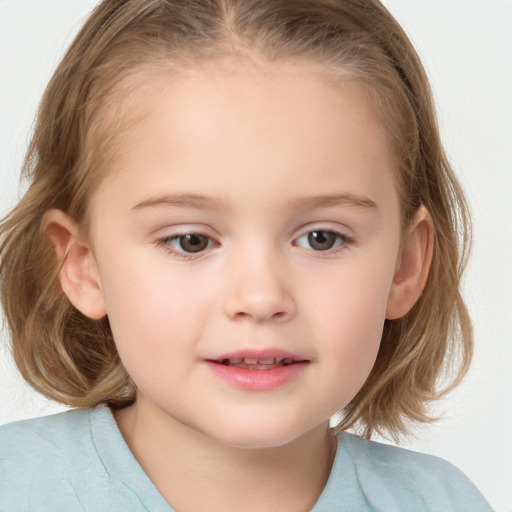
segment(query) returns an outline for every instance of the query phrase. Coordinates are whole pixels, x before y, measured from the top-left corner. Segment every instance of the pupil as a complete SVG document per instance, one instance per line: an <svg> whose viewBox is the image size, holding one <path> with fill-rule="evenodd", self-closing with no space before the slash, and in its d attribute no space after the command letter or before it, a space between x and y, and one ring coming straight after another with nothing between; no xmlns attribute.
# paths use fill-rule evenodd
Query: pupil
<svg viewBox="0 0 512 512"><path fill-rule="evenodd" d="M336 240L336 235L333 233L325 231L314 231L308 234L308 241L311 247L316 250L323 251L330 249L333 247Z"/></svg>
<svg viewBox="0 0 512 512"><path fill-rule="evenodd" d="M193 253L202 251L207 247L208 243L208 238L202 235L194 234L190 234L188 235L184 235L180 237L180 246L185 252L189 252Z"/></svg>

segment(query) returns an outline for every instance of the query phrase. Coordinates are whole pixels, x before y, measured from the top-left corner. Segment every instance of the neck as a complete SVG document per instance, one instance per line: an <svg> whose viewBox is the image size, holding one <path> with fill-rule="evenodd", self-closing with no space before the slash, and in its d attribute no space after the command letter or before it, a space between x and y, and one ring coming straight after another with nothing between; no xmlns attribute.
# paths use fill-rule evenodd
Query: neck
<svg viewBox="0 0 512 512"><path fill-rule="evenodd" d="M137 401L133 406L114 413L118 425L128 445L141 466L166 500L179 512L206 510L214 512L227 510L297 512L310 510L318 499L328 479L336 449L335 439L325 423L285 445L271 448L240 448L227 445L171 419L160 411L161 421L152 417L150 422L146 421L147 415L143 413L141 404Z"/></svg>

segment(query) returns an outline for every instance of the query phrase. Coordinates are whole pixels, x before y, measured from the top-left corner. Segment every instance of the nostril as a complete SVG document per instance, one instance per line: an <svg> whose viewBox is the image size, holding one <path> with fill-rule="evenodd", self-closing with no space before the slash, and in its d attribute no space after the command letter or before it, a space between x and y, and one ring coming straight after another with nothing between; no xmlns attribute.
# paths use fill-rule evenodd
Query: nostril
<svg viewBox="0 0 512 512"><path fill-rule="evenodd" d="M224 302L224 310L228 316L232 319L260 322L265 322L269 321L278 322L282 322L295 315L295 302L287 290L277 286L273 282L273 286L261 279L256 281L254 279L236 281L233 287L229 290Z"/></svg>
<svg viewBox="0 0 512 512"><path fill-rule="evenodd" d="M261 311L255 311L251 312L239 311L233 316L241 320L252 320L257 322L274 321L282 321L286 319L290 315L285 311L280 311L273 313L267 314L267 312Z"/></svg>

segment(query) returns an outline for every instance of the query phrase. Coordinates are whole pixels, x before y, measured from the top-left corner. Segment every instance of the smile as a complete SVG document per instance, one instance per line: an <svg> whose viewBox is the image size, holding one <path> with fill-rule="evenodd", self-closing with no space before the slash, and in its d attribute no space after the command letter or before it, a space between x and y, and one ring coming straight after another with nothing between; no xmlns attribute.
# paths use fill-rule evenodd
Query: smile
<svg viewBox="0 0 512 512"><path fill-rule="evenodd" d="M245 391L257 391L262 392L276 390L285 386L300 378L311 361L281 351L271 354L267 353L253 354L242 353L225 355L217 358L204 360L215 377L224 384Z"/></svg>
<svg viewBox="0 0 512 512"><path fill-rule="evenodd" d="M241 368L249 370L267 370L279 367L288 366L297 362L291 358L243 358L239 357L237 358L228 358L215 361L213 362L227 366Z"/></svg>

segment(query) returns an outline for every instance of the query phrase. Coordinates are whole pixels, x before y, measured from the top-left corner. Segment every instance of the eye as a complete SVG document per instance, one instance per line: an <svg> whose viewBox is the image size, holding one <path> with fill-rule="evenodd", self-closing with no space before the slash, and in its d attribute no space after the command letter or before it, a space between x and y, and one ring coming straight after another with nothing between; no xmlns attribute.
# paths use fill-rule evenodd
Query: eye
<svg viewBox="0 0 512 512"><path fill-rule="evenodd" d="M213 240L207 236L197 233L189 233L191 234L176 235L162 240L162 243L164 243L175 251L181 253L198 253L210 248L214 245Z"/></svg>
<svg viewBox="0 0 512 512"><path fill-rule="evenodd" d="M321 230L314 230L306 233L297 239L296 244L301 247L312 249L316 251L327 251L343 244L347 242L347 237L339 233Z"/></svg>

